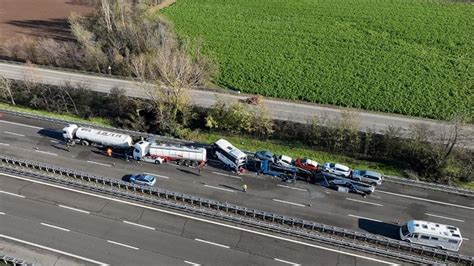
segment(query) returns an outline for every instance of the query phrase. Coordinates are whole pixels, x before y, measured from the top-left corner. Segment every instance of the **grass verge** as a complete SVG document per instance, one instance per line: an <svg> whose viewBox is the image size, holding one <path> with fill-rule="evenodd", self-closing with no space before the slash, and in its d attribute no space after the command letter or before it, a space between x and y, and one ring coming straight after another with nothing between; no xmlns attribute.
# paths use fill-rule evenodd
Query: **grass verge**
<svg viewBox="0 0 474 266"><path fill-rule="evenodd" d="M37 115L45 116L58 119L61 119L73 122L78 122L89 123L98 125L103 126L113 126L113 124L110 120L103 118L95 117L88 119L81 118L81 117L69 114L60 114L52 112L24 107L19 106L15 106L8 104L4 103L0 103L0 108L12 111L21 112Z"/></svg>

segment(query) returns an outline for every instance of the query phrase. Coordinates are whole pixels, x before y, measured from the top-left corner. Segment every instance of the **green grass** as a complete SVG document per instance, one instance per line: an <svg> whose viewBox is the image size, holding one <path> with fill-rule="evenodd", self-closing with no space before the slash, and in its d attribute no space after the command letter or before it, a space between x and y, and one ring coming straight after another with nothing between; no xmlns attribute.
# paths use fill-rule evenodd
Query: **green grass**
<svg viewBox="0 0 474 266"><path fill-rule="evenodd" d="M269 150L276 154L285 154L295 159L299 157L308 157L322 164L326 162L337 162L342 163L352 168L359 169L369 169L381 172L386 175L390 175L403 176L403 169L398 168L390 165L367 161L354 159L347 156L331 154L330 153L318 151L296 145L286 144L276 141L269 140L269 141L256 140L255 138L238 136L223 136L219 134L215 134L199 133L196 138L195 141L206 143L211 143L216 141L221 138L225 138L240 149L248 151Z"/></svg>
<svg viewBox="0 0 474 266"><path fill-rule="evenodd" d="M174 25L175 29L181 37L194 41L202 39L204 43L204 52L218 63L220 70L215 82L224 87L268 96L350 107L438 119L447 119L454 114L461 114L474 121L474 59L474 5L422 0L343 0L180 0L175 4L161 11Z"/></svg>
<svg viewBox="0 0 474 266"><path fill-rule="evenodd" d="M14 106L10 104L0 103L0 109L4 109L13 111L22 112L38 115L45 116L58 119L61 119L73 122L80 122L94 124L104 126L112 126L112 122L108 119L97 117L86 119L76 116L68 114L60 114L52 112L41 110L34 109L20 106Z"/></svg>

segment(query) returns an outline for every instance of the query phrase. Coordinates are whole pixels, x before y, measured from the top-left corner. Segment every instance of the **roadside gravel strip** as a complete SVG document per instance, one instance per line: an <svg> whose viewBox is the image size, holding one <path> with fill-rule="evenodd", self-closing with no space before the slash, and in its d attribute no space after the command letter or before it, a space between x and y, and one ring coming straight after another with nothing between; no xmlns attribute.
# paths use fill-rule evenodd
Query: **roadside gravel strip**
<svg viewBox="0 0 474 266"><path fill-rule="evenodd" d="M63 169L56 170L41 165L31 166L42 171L55 172L54 176L44 176L38 173L29 173L30 177L56 182L61 184L89 190L127 199L187 212L198 215L234 223L289 236L323 243L370 253L376 255L413 263L434 263L444 256L450 260L454 259L458 262L472 262L473 258L462 256L457 258L455 253L442 252L437 250L388 239L369 234L356 233L345 229L325 226L328 231L315 231L307 227L310 223L301 220L244 208L226 204L219 207L219 203L209 200L158 189L146 188L117 181L95 177L85 177L83 174L73 171L66 175L77 178L73 179L57 174L65 174L67 170ZM273 221L281 221L284 225L268 222L269 217L273 217ZM18 170L11 170L11 174L2 174L13 177ZM421 251L424 256L414 255ZM303 227L298 229L299 223ZM315 226L324 226L311 223ZM27 173L20 170L23 175ZM6 167L2 170L8 171Z"/></svg>

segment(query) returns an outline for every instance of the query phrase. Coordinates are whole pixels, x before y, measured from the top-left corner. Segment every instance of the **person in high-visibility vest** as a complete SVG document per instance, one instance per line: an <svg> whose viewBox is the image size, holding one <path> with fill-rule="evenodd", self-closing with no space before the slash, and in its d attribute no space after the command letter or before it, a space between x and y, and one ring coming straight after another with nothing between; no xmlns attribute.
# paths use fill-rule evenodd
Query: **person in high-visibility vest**
<svg viewBox="0 0 474 266"><path fill-rule="evenodd" d="M107 148L107 155L110 157L112 157L112 149L111 148Z"/></svg>
<svg viewBox="0 0 474 266"><path fill-rule="evenodd" d="M242 188L243 186L243 192L246 192L247 190L247 185L245 184L243 184Z"/></svg>

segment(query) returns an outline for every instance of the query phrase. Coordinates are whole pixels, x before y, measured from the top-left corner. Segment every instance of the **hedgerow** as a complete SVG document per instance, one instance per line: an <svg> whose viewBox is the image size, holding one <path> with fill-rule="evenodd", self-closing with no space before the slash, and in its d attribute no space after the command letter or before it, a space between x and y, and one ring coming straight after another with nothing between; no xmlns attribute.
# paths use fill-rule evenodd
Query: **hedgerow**
<svg viewBox="0 0 474 266"><path fill-rule="evenodd" d="M454 115L462 115L472 122L474 118L472 106L474 102L474 5L468 4L414 0L409 1L399 0L296 0L179 0L176 4L162 11L166 17L174 23L176 31L183 37L204 42L204 52L218 63L220 72L215 78L216 83L227 88L274 97L359 108L363 109L439 119L448 119Z"/></svg>

